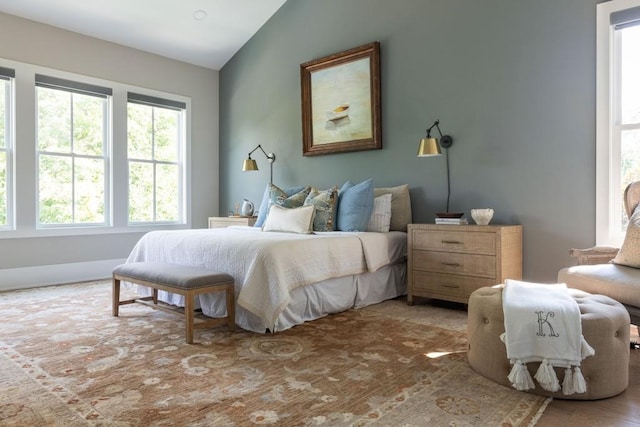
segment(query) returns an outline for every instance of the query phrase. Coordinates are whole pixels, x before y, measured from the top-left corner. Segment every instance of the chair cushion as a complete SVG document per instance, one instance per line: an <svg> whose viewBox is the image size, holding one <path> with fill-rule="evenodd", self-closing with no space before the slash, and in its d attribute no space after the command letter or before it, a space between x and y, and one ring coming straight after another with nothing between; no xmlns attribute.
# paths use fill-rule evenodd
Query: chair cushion
<svg viewBox="0 0 640 427"><path fill-rule="evenodd" d="M600 294L608 296L623 304L631 306L640 307L640 269L609 263L608 264L588 265L581 265L565 268L559 271L558 276L558 282L562 283L566 283L569 288L579 289L592 294Z"/></svg>

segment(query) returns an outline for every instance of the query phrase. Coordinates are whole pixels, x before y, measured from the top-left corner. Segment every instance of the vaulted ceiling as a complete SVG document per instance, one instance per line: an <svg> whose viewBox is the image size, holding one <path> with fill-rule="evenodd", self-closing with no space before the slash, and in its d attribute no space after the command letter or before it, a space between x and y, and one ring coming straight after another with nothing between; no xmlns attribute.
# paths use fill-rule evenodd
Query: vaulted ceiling
<svg viewBox="0 0 640 427"><path fill-rule="evenodd" d="M240 49L287 0L0 0L0 12L46 24L196 65L218 70Z"/></svg>

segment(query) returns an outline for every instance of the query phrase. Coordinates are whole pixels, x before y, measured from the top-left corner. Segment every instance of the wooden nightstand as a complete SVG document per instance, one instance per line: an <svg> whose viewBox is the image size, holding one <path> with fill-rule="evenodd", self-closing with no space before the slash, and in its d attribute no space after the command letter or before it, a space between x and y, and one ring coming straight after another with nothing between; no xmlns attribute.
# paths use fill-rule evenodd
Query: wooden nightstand
<svg viewBox="0 0 640 427"><path fill-rule="evenodd" d="M408 224L408 279L407 302L412 305L414 296L467 303L471 293L478 288L503 283L506 278L518 280L522 278L522 225L490 225L484 226L470 225Z"/></svg>
<svg viewBox="0 0 640 427"><path fill-rule="evenodd" d="M230 217L208 217L208 228L222 228L227 227L233 225L238 225L253 226L257 220L257 216L247 217L237 217L234 216Z"/></svg>

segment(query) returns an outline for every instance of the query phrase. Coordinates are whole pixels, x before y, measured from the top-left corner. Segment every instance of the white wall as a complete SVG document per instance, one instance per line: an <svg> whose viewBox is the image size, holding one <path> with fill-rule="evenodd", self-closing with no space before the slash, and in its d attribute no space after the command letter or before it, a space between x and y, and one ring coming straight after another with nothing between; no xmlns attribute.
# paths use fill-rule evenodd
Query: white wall
<svg viewBox="0 0 640 427"><path fill-rule="evenodd" d="M218 213L219 162L218 147L218 71L199 67L0 13L0 62L19 62L129 85L181 95L191 99L191 214L187 221L195 228L206 227L207 217ZM30 228L36 215L31 208L35 203L24 199L35 195L35 179L31 173L20 175L21 165L32 163L34 140L32 91L18 89L16 103L16 167L18 174L16 189L18 202L17 220L20 225L19 232L0 232L0 290L95 279L110 276L111 267L125 259L133 246L146 230L124 231L85 233L79 235L45 232ZM18 85L29 84L15 79ZM30 117L26 122L20 117Z"/></svg>

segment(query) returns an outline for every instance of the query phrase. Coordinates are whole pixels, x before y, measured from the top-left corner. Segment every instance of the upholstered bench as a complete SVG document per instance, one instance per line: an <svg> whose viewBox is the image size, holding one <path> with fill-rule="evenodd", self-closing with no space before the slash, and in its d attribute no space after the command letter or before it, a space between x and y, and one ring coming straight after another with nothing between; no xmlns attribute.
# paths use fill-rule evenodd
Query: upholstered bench
<svg viewBox="0 0 640 427"><path fill-rule="evenodd" d="M570 293L576 300L580 309L583 335L586 340L595 350L595 355L583 360L581 368L587 384L587 392L565 395L560 392L550 392L543 389L535 382L536 387L531 393L563 399L590 400L612 397L622 392L629 386L629 339L630 331L629 314L622 304L606 296L589 294L579 290L569 289ZM476 290L471 294L468 305L468 360L471 367L482 376L508 387L512 387L507 377L512 369L507 357L505 344L500 340L500 335L505 331L502 301L502 287L486 287ZM535 374L539 363L527 363L532 378ZM564 369L555 368L560 382L564 377Z"/></svg>
<svg viewBox="0 0 640 427"><path fill-rule="evenodd" d="M126 304L141 303L151 307L165 310L176 313L175 309L159 304L158 299L158 290L179 294L185 297L185 305L184 309L186 336L186 342L192 344L193 340L194 329L212 327L226 322L230 330L234 329L235 321L234 280L229 274L222 273L189 266L150 262L124 263L114 268L113 277L112 314L117 317L119 313L119 307ZM214 318L206 320L199 319L194 316L195 298L199 294L224 291L226 295L226 302L227 316L223 318ZM121 281L142 285L153 289L152 296L120 301L120 287Z"/></svg>

